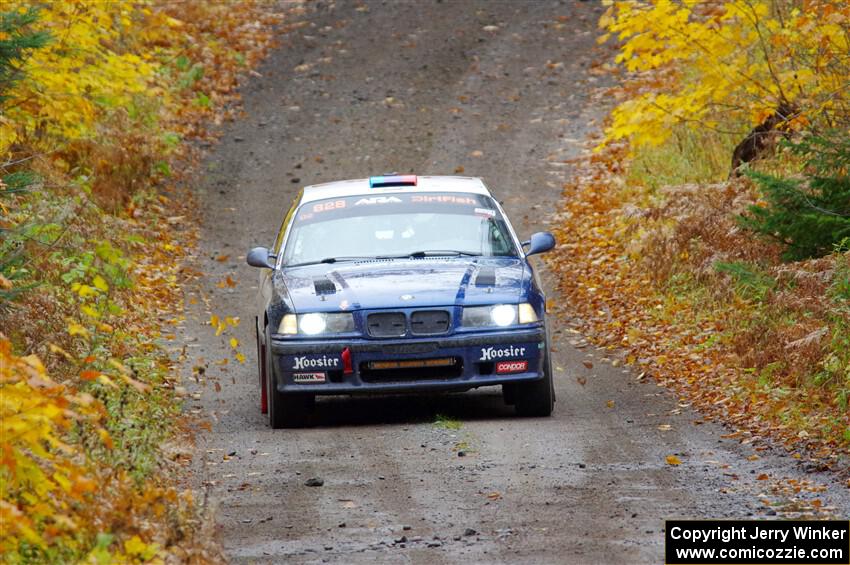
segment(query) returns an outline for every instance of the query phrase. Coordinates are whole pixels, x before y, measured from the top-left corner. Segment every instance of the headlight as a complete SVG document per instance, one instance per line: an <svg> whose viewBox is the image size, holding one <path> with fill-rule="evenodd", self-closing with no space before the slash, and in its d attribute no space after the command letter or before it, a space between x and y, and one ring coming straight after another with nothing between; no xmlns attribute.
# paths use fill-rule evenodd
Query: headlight
<svg viewBox="0 0 850 565"><path fill-rule="evenodd" d="M462 325L466 327L504 327L516 324L529 324L538 322L539 320L532 306L526 302L518 305L507 304L473 307L467 307L463 308Z"/></svg>
<svg viewBox="0 0 850 565"><path fill-rule="evenodd" d="M307 335L316 335L324 332L327 326L326 319L322 314L314 313L302 315L298 325L301 332Z"/></svg>
<svg viewBox="0 0 850 565"><path fill-rule="evenodd" d="M496 326L503 327L511 325L514 323L517 317L517 307L514 305L499 305L493 307L490 312L490 316L492 321Z"/></svg>
<svg viewBox="0 0 850 565"><path fill-rule="evenodd" d="M533 307L528 303L521 303L518 308L519 318L519 324L526 324L535 323L539 321L539 319Z"/></svg>
<svg viewBox="0 0 850 565"><path fill-rule="evenodd" d="M346 333L354 331L355 327L352 313L309 313L299 315L287 314L282 319L278 329L278 333L288 335L312 335Z"/></svg>
<svg viewBox="0 0 850 565"><path fill-rule="evenodd" d="M287 314L282 319L278 329L278 333L282 334L291 335L297 334L297 319L296 315L292 314Z"/></svg>

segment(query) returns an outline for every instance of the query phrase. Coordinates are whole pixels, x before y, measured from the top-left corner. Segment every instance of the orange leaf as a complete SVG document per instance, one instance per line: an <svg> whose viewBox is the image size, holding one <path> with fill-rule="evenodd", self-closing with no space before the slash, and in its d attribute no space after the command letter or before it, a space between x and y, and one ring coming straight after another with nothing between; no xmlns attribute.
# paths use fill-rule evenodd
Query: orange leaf
<svg viewBox="0 0 850 565"><path fill-rule="evenodd" d="M98 371L92 370L85 370L80 373L80 378L85 381L91 381L96 379L100 374Z"/></svg>

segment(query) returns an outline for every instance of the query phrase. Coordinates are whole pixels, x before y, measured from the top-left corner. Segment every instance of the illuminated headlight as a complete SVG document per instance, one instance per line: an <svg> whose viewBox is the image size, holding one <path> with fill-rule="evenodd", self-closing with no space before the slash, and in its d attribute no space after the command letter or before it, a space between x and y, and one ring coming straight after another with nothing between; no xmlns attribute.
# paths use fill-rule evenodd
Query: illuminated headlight
<svg viewBox="0 0 850 565"><path fill-rule="evenodd" d="M463 308L462 326L467 327L505 327L517 324L529 324L538 322L539 320L532 306L526 302L518 305L508 304Z"/></svg>
<svg viewBox="0 0 850 565"><path fill-rule="evenodd" d="M299 330L306 335L315 335L323 333L327 327L326 319L324 315L316 313L302 315L298 322Z"/></svg>
<svg viewBox="0 0 850 565"><path fill-rule="evenodd" d="M498 305L493 307L490 312L490 317L494 325L501 327L512 325L517 320L517 306L513 305Z"/></svg>
<svg viewBox="0 0 850 565"><path fill-rule="evenodd" d="M352 332L355 328L352 313L309 313L300 315L288 314L283 317L279 326L278 334L294 335L298 334L305 335L334 334Z"/></svg>

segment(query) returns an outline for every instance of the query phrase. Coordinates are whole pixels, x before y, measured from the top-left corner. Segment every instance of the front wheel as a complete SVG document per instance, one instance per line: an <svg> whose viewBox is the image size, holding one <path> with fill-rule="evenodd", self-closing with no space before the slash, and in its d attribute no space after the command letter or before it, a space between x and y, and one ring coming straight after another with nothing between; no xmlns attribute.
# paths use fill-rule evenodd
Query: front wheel
<svg viewBox="0 0 850 565"><path fill-rule="evenodd" d="M266 334L266 354L264 360L267 387L266 391L268 416L270 427L274 429L303 427L308 424L316 396L305 394L283 394L277 390L277 376L272 365L271 340L267 329Z"/></svg>
<svg viewBox="0 0 850 565"><path fill-rule="evenodd" d="M543 371L543 378L529 383L518 383L512 386L511 395L518 416L525 417L548 417L553 413L555 397L552 368L549 353L547 348L544 354Z"/></svg>

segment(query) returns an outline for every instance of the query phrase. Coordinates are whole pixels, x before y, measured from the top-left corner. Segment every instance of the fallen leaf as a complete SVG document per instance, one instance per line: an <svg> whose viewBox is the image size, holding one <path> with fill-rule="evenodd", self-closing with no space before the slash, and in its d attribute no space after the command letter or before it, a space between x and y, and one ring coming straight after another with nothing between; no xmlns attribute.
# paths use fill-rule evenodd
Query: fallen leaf
<svg viewBox="0 0 850 565"><path fill-rule="evenodd" d="M98 371L92 370L85 370L80 373L80 378L85 381L95 380L100 374Z"/></svg>
<svg viewBox="0 0 850 565"><path fill-rule="evenodd" d="M681 465L681 461L677 456L673 455L670 455L666 456L665 460L667 464L673 466L677 466Z"/></svg>

